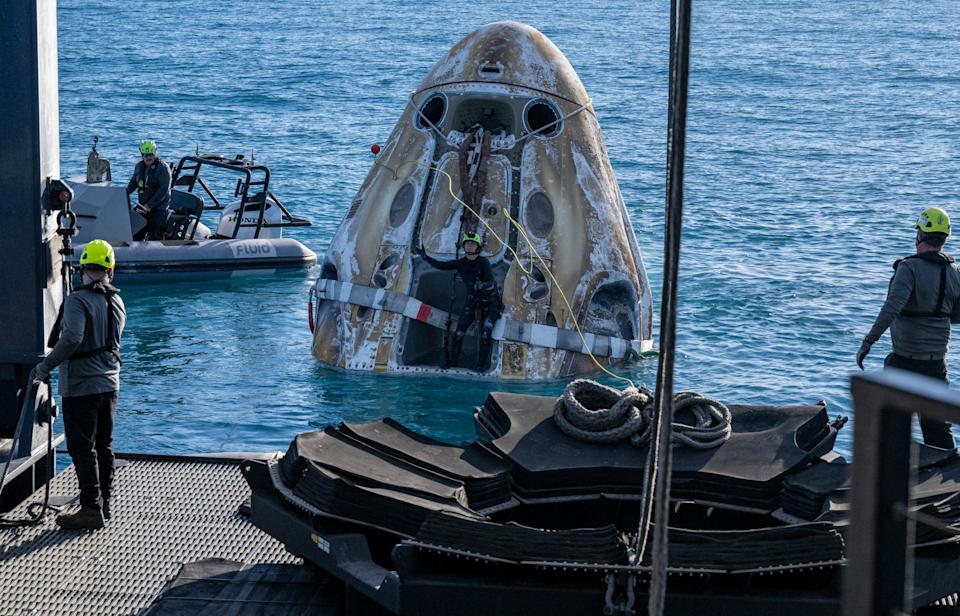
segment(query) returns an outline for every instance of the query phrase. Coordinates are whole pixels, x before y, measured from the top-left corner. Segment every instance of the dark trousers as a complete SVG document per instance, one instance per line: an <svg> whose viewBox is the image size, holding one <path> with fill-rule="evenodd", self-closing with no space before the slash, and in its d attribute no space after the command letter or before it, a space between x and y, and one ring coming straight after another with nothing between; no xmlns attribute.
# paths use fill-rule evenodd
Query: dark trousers
<svg viewBox="0 0 960 616"><path fill-rule="evenodd" d="M80 505L100 509L100 498L109 499L112 493L114 473L113 432L117 391L104 393L63 398L63 420L68 452L73 460L80 489Z"/></svg>
<svg viewBox="0 0 960 616"><path fill-rule="evenodd" d="M905 370L937 379L949 383L947 367L945 359L935 360L919 360L905 357L891 352L884 360L884 366ZM955 448L955 444L949 423L926 419L920 417L920 424L925 444L932 446L949 449Z"/></svg>
<svg viewBox="0 0 960 616"><path fill-rule="evenodd" d="M461 351L463 339L467 331L476 319L478 312L480 317L479 346L479 355L477 363L477 368L485 371L488 367L491 348L492 332L496 321L499 317L499 312L492 304L469 298L459 316L457 327L452 339L450 353L450 363L456 367Z"/></svg>
<svg viewBox="0 0 960 616"><path fill-rule="evenodd" d="M152 240L163 240L165 233L167 220L169 212L167 207L162 209L155 209L150 211L147 216L147 239Z"/></svg>

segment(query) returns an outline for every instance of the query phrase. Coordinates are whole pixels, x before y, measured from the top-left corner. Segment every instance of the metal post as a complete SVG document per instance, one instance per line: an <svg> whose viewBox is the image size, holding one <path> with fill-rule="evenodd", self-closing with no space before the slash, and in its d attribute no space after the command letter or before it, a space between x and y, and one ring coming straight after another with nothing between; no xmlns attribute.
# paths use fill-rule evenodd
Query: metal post
<svg viewBox="0 0 960 616"><path fill-rule="evenodd" d="M677 292L682 224L685 147L692 0L671 0L671 35L668 122L666 214L664 243L664 277L662 289L660 344L655 400L656 428L651 447L658 446L655 463L658 467L654 487L654 525L652 549L652 561L654 568L648 610L652 616L662 613L665 598L668 551L667 539L669 519L670 486L672 467L673 382L675 354Z"/></svg>
<svg viewBox="0 0 960 616"><path fill-rule="evenodd" d="M62 297L59 276L59 238L55 235L56 219L44 210L43 201L47 180L59 176L59 147L56 0L19 0L0 3L0 92L0 189L0 244L4 251L0 289L0 329L4 333L0 350L0 437L9 437L18 417L17 392L24 386L28 371L44 354L49 330Z"/></svg>
<svg viewBox="0 0 960 616"><path fill-rule="evenodd" d="M881 373L854 376L851 381L855 412L854 461L852 484L852 503L848 541L848 563L845 580L844 613L848 616L883 616L911 612L913 560L909 546L913 543L914 523L904 515L909 505L911 478L911 443L910 430L912 415L916 410L923 417L960 423L960 392L952 391L941 381L889 368Z"/></svg>
<svg viewBox="0 0 960 616"><path fill-rule="evenodd" d="M895 513L897 506L906 504L909 497L911 424L911 416L905 413L885 412L857 413L854 438L853 499L856 504L871 502L871 508L855 507L851 527L862 540L859 544L851 537L851 551L857 558L852 560L848 580L859 577L857 600L870 603L861 607L869 614L890 614L903 609L906 586L906 573L913 569L907 565L907 519Z"/></svg>

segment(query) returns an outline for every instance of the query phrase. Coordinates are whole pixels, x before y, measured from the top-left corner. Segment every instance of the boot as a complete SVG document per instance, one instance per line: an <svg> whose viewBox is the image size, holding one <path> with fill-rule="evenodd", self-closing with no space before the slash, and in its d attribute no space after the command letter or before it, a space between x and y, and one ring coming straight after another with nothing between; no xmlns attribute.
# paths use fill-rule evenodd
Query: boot
<svg viewBox="0 0 960 616"><path fill-rule="evenodd" d="M489 369L491 348L491 342L488 340L481 340L476 368L476 371L481 373L485 372Z"/></svg>
<svg viewBox="0 0 960 616"><path fill-rule="evenodd" d="M111 511L111 499L105 498L102 502L102 515L105 520L109 520L112 514Z"/></svg>
<svg viewBox="0 0 960 616"><path fill-rule="evenodd" d="M451 341L448 366L446 367L457 367L462 348L463 341L463 337L454 335Z"/></svg>
<svg viewBox="0 0 960 616"><path fill-rule="evenodd" d="M69 529L94 530L104 528L104 519L102 513L98 508L87 506L81 506L80 510L76 513L67 515L61 515L56 518L56 522L62 528Z"/></svg>

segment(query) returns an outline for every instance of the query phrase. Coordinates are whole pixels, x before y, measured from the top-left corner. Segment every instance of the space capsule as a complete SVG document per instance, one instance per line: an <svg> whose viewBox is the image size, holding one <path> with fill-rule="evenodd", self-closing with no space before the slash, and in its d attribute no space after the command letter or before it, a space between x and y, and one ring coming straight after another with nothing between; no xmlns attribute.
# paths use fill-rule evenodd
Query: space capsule
<svg viewBox="0 0 960 616"><path fill-rule="evenodd" d="M460 376L488 376L515 379L549 379L594 372L616 365L652 348L652 296L637 243L606 149L597 119L583 84L562 52L537 29L513 21L491 23L465 36L437 63L410 96L405 110L383 146L331 242L309 297L314 356L325 365L351 370L402 373L444 372ZM459 340L461 351L452 366L450 349L462 318L474 308L462 274L434 267L422 254L436 261L451 261L465 256L464 235L480 235L501 302L495 315L487 366L475 367L483 336L483 313Z"/></svg>

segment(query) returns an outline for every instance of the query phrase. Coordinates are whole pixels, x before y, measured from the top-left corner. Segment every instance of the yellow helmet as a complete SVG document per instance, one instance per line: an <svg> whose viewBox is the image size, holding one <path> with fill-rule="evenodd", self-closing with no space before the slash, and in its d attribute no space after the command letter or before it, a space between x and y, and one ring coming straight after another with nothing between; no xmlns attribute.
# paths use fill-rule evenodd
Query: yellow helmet
<svg viewBox="0 0 960 616"><path fill-rule="evenodd" d="M935 207L931 207L924 210L920 215L914 227L925 233L942 233L949 236L951 231L949 215L943 209Z"/></svg>
<svg viewBox="0 0 960 616"><path fill-rule="evenodd" d="M476 232L472 233L467 232L463 235L461 239L461 245L467 241L471 241L475 243L482 248L484 242L482 236Z"/></svg>
<svg viewBox="0 0 960 616"><path fill-rule="evenodd" d="M80 257L80 264L83 266L93 266L100 267L106 270L113 270L115 265L115 260L114 249L107 241L96 239L88 243L84 248Z"/></svg>

